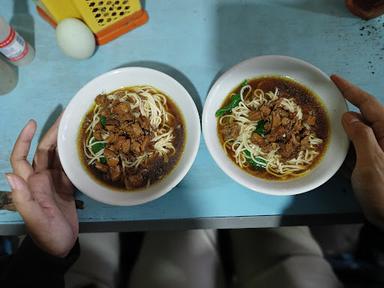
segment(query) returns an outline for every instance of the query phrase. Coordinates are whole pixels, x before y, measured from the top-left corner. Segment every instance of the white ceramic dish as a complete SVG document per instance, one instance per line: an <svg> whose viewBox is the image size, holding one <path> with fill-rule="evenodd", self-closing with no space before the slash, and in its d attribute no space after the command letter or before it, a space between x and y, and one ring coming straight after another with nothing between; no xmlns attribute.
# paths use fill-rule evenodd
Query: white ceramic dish
<svg viewBox="0 0 384 288"><path fill-rule="evenodd" d="M347 105L340 92L327 75L313 65L301 60L284 56L260 56L242 62L224 73L215 83L210 90L204 106L202 121L204 138L210 153L220 168L229 176L242 185L255 191L275 195L292 195L302 193L316 188L324 183L335 174L343 162L347 153L349 142L341 124L341 115L347 111ZM240 169L224 152L217 134L215 111L219 109L229 92L246 79L251 79L268 75L277 75L290 77L309 88L319 96L326 107L330 122L330 137L328 147L321 161L314 167L312 171L304 176L285 181L273 181L257 178Z"/></svg>
<svg viewBox="0 0 384 288"><path fill-rule="evenodd" d="M58 140L58 146L59 156L64 170L72 182L79 190L98 201L114 205L134 205L141 204L156 199L168 192L179 183L189 170L196 156L200 140L200 122L198 112L194 102L185 88L174 79L163 73L152 69L137 67L129 67L111 71L99 76L88 83L82 88L77 93L66 108L59 127ZM165 93L173 100L180 110L184 118L186 135L184 150L180 159L176 167L163 179L145 189L138 190L134 192L120 191L113 190L96 182L85 170L81 162L77 147L77 139L81 122L93 103L96 96L103 92L109 92L122 87L137 85L147 85L156 87Z"/></svg>

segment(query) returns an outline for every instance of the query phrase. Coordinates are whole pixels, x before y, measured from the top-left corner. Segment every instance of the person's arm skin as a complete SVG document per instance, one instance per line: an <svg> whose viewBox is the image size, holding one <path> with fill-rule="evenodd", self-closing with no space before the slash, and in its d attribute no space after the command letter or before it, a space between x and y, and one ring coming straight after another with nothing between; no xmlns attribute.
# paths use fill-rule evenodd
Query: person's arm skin
<svg viewBox="0 0 384 288"><path fill-rule="evenodd" d="M359 202L368 221L384 230L384 107L376 98L340 77L332 74L331 78L346 99L360 110L360 113L352 112L345 113L342 118L342 124L348 136L353 143L356 151L356 164L351 179L354 192Z"/></svg>
<svg viewBox="0 0 384 288"><path fill-rule="evenodd" d="M51 287L64 287L64 274L69 267L78 258L79 248L77 243L78 231L78 219L73 195L74 188L62 169L57 152L57 135L60 119L58 119L45 135L37 148L32 164L28 162L27 158L36 129L36 124L33 120L29 121L20 134L14 146L11 157L11 163L14 173L7 174L6 177L11 187L13 200L25 223L29 235L15 254L6 260L6 268L0 272L1 283L7 283L19 287L42 287L41 283L45 283Z"/></svg>

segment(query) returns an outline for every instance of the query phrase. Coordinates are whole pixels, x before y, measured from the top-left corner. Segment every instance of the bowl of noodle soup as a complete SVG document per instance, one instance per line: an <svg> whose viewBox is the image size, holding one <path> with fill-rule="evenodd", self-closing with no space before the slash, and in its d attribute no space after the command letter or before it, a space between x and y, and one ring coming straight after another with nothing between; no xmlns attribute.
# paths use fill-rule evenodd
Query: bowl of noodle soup
<svg viewBox="0 0 384 288"><path fill-rule="evenodd" d="M197 154L200 136L200 123L197 109L191 97L184 87L171 77L157 70L139 67L127 67L108 72L93 79L77 92L65 110L59 127L58 142L59 156L64 170L73 184L81 191L94 199L107 204L128 206L142 204L160 197L177 185L188 172Z"/></svg>
<svg viewBox="0 0 384 288"><path fill-rule="evenodd" d="M326 74L307 62L286 56L262 56L247 60L235 66L223 74L210 89L204 108L202 120L204 138L210 153L220 168L229 176L241 185L258 192L275 195L292 195L302 193L316 188L333 176L340 167L346 156L349 142L341 124L341 115L348 110L346 102L336 87Z"/></svg>

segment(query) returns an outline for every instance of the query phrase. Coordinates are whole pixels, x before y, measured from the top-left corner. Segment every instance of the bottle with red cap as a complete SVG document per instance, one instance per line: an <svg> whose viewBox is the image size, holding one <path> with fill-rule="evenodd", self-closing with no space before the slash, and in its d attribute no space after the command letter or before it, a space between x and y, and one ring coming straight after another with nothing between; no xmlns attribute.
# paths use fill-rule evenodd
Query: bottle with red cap
<svg viewBox="0 0 384 288"><path fill-rule="evenodd" d="M18 66L29 64L33 59L35 54L33 47L18 34L13 27L8 24L3 17L0 16L0 52L12 63Z"/></svg>

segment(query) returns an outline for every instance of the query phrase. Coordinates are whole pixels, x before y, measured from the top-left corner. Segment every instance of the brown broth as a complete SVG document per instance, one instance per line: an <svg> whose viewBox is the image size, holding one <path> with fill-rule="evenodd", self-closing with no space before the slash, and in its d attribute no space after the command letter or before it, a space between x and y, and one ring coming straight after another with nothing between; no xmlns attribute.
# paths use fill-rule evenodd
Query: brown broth
<svg viewBox="0 0 384 288"><path fill-rule="evenodd" d="M163 157L157 156L151 160L152 166L150 171L151 171L149 178L151 185L166 177L176 166L184 149L185 139L186 137L184 119L177 105L164 93L161 93L166 96L167 102L167 110L175 117L173 124L175 138L172 142L176 151L173 155L169 156L168 161L164 161ZM106 179L105 174L94 167L87 164L86 157L83 150L83 144L85 133L84 122L92 114L95 104L93 104L82 121L81 124L78 135L78 151L83 167L92 178L94 180L100 184L107 187L112 190L117 190L136 191L145 188L146 186L135 188L126 189L123 181L112 182L111 180ZM120 90L124 90L124 88L107 93L111 94Z"/></svg>
<svg viewBox="0 0 384 288"><path fill-rule="evenodd" d="M266 169L256 169L250 166L242 169L250 174L259 178L276 181L287 180L305 175L307 173L315 166L319 163L326 151L329 140L329 122L325 107L322 103L320 97L303 85L287 77L275 76L266 76L249 80L248 79L248 84L252 87L252 91L259 88L265 92L274 91L277 87L279 90L279 94L282 95L287 94L287 98L294 98L297 104L301 107L303 112L312 110L317 120L314 129L317 136L323 140L323 143L319 145L319 149L316 150L320 153L308 168L306 172L298 176L296 175L289 175L283 178L277 177L267 172ZM242 86L240 83L235 89L228 94L220 108L222 108L229 104L234 93L239 93ZM217 128L218 136L222 145L224 144L223 136L220 132L220 126L217 119ZM229 157L237 166L233 151L227 150Z"/></svg>

